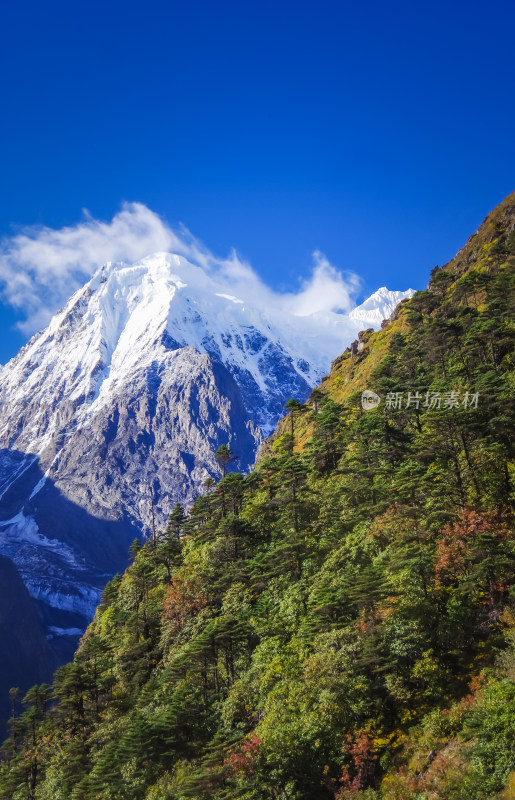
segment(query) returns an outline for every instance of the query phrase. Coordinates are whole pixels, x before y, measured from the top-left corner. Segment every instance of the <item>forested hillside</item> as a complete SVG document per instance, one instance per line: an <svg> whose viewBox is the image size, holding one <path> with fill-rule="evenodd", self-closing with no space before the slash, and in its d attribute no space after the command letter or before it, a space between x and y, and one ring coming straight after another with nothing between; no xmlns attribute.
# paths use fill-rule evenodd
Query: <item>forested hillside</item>
<svg viewBox="0 0 515 800"><path fill-rule="evenodd" d="M196 501L187 518L177 506L165 530L141 548L135 542L131 567L107 586L96 616L82 640L73 663L58 669L53 687L36 687L15 707L0 773L0 798L50 800L233 800L324 800L489 800L515 797L515 621L513 504L515 199L513 194L489 216L453 262L432 271L429 288L399 306L395 320L342 355L305 408L294 401L254 471L247 477L231 471ZM364 412L360 395L366 388L382 398L377 408ZM220 452L225 473L231 452Z"/></svg>

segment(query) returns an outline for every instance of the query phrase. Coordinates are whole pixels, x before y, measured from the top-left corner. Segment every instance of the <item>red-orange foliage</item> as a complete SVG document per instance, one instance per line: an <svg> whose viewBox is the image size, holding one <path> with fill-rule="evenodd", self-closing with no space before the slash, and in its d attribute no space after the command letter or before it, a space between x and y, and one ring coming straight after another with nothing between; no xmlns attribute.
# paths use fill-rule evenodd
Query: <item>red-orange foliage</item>
<svg viewBox="0 0 515 800"><path fill-rule="evenodd" d="M234 749L224 758L224 765L229 775L233 775L236 773L251 774L253 771L253 764L256 753L261 743L261 739L253 731L248 738L242 743L238 749Z"/></svg>
<svg viewBox="0 0 515 800"><path fill-rule="evenodd" d="M499 519L499 515L495 512L479 512L469 509L462 512L459 520L451 525L445 527L442 531L442 537L438 543L435 569L436 579L441 585L464 574L467 570L466 560L472 544L483 534L488 532L500 539L505 538L507 534L507 526Z"/></svg>
<svg viewBox="0 0 515 800"><path fill-rule="evenodd" d="M349 768L343 767L342 775L340 782L342 788L335 794L335 800L342 800L346 796L348 790L363 790L368 786L375 772L378 757L377 753L373 752L373 741L370 735L366 730L358 731L354 736L346 735L345 750L350 757L351 761Z"/></svg>
<svg viewBox="0 0 515 800"><path fill-rule="evenodd" d="M207 603L207 599L200 589L198 576L189 576L185 578L179 575L176 575L169 586L165 597L163 601L163 616L168 623L170 631L174 633L180 630L188 619L196 615Z"/></svg>
<svg viewBox="0 0 515 800"><path fill-rule="evenodd" d="M464 696L460 701L460 705L465 708L469 707L475 704L477 700L481 695L481 689L483 685L485 680L482 675L477 675L472 677L471 681L467 684L470 690L470 693Z"/></svg>

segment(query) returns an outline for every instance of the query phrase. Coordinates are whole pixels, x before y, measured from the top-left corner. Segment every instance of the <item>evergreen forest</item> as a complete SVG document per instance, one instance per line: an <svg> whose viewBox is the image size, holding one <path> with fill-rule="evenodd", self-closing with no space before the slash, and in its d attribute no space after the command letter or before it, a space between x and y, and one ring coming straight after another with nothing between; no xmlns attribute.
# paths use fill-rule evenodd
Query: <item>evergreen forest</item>
<svg viewBox="0 0 515 800"><path fill-rule="evenodd" d="M176 506L165 528L143 544L135 540L127 572L112 579L71 663L58 669L52 686L35 686L23 697L11 690L12 716L0 766L1 800L484 800L515 799L515 592L514 485L515 193L493 211L452 262L432 270L428 288L402 304L379 332L362 331L358 344L344 351L305 405L292 398L274 435L264 443L253 472L242 475L228 446L218 450L221 480L210 480L190 510ZM375 409L362 409L362 391L373 391L381 400Z"/></svg>

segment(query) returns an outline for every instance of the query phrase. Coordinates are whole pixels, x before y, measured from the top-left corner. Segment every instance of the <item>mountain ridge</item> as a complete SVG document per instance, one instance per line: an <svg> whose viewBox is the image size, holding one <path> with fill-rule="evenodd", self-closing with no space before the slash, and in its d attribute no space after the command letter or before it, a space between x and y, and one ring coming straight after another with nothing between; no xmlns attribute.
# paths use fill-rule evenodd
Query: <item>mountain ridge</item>
<svg viewBox="0 0 515 800"><path fill-rule="evenodd" d="M509 800L514 786L515 690L515 547L513 461L513 405L515 268L515 194L478 230L476 254L463 271L452 265L434 270L428 288L407 301L380 332L366 331L361 349L347 348L306 404L293 403L275 433L270 451L250 475L228 474L195 502L187 516L177 507L162 535L134 550L132 566L106 586L101 603L71 663L60 669L54 681L55 706L49 711L33 693L3 750L9 760L0 767L0 798L21 800L25 786L35 786L38 800L69 796L77 800L216 800L290 798L301 800ZM382 401L370 411L362 405L362 389L376 390Z"/></svg>
<svg viewBox="0 0 515 800"><path fill-rule="evenodd" d="M190 505L208 478L219 474L214 454L221 444L228 444L238 456L241 470L250 469L263 434L271 429L290 396L306 397L328 365L328 347L353 336L360 322L337 313L299 316L253 304L231 293L226 281L175 254L157 253L132 264L113 262L101 266L93 276L2 370L0 389L0 532L0 552L14 560L46 624L53 643L70 656L78 636L70 633L84 628L93 615L106 579L126 567L129 545L136 536L143 539L152 532L152 505L157 528L163 526L176 501ZM380 298L386 311L391 307L391 294ZM60 644L58 631L66 631Z"/></svg>

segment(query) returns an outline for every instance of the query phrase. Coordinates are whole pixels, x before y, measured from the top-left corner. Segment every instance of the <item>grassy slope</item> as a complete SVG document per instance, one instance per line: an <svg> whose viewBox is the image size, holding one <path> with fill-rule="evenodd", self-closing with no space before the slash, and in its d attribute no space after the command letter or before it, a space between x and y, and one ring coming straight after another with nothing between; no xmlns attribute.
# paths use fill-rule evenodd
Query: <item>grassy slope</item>
<svg viewBox="0 0 515 800"><path fill-rule="evenodd" d="M510 275L515 268L515 192L510 195L486 217L478 231L471 236L465 245L451 261L447 263L437 275L427 291L417 293L415 301L401 303L394 315L394 320L383 329L365 337L364 346L357 357L352 357L349 349L333 362L331 373L322 381L319 390L341 404L365 389L374 387L374 372L388 351L393 337L397 334L405 335L412 328L416 328L422 321L416 312L410 323L410 315L423 304L428 292L441 295L436 314L440 316L448 305L453 316L456 310L467 306L480 309L485 294L481 284L481 276L493 269L503 269ZM515 324L512 306L507 306L505 310L507 324ZM278 426L279 434L287 429L287 420L283 419ZM463 291L463 285L471 285L471 292ZM308 423L306 433L310 430Z"/></svg>
<svg viewBox="0 0 515 800"><path fill-rule="evenodd" d="M29 698L4 752L8 760L0 772L0 798L159 800L208 797L246 799L388 798L392 800L483 800L509 797L515 735L513 545L513 391L515 195L496 209L453 261L433 274L430 287L400 307L397 320L369 338L356 357L347 352L335 363L308 410L294 414L294 441L289 437L290 419L282 421L266 455L249 478L230 475L195 505L178 544L173 523L156 547L145 545L123 577L112 581L72 664L59 670L53 692L59 703L48 711L43 690ZM387 409L384 402L387 392L480 391L478 409ZM360 395L364 387L376 390L384 400L375 412L361 412Z"/></svg>

